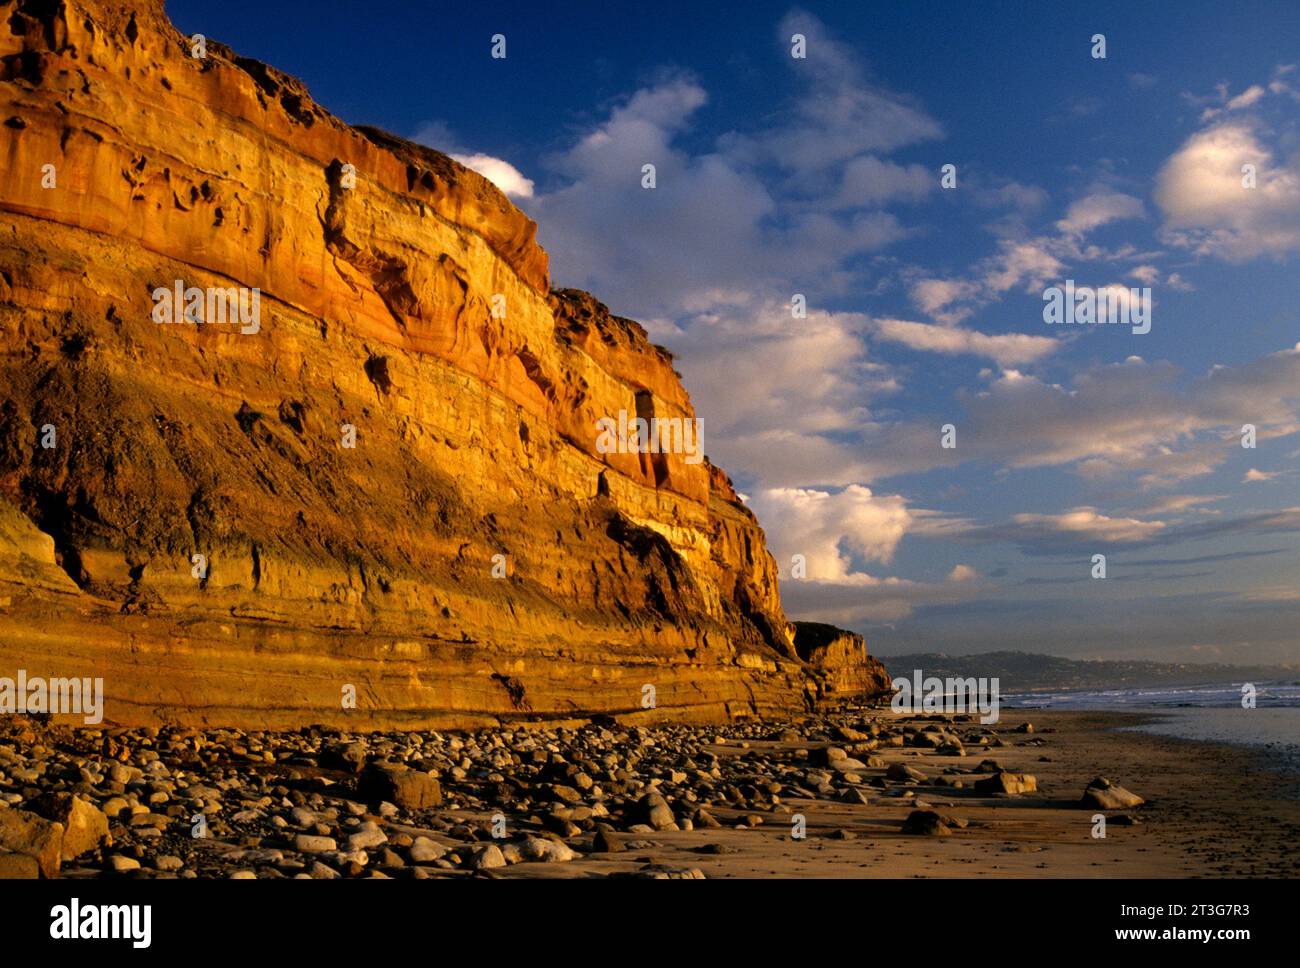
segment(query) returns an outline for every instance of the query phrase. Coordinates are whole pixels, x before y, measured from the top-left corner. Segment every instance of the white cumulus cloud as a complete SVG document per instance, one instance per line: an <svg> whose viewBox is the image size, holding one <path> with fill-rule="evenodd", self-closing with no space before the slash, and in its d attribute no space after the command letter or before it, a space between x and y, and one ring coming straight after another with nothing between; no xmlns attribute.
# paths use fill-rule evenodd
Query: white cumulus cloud
<svg viewBox="0 0 1300 968"><path fill-rule="evenodd" d="M488 155L480 154L452 154L453 159L484 176L508 196L514 198L532 198L534 190L534 182L526 177L516 168L508 162Z"/></svg>
<svg viewBox="0 0 1300 968"><path fill-rule="evenodd" d="M1155 198L1165 217L1163 236L1170 244L1237 263L1262 255L1277 255L1300 250L1300 172L1294 164L1279 160L1249 119L1228 121L1194 134L1169 158L1157 176ZM1253 166L1255 187L1250 187L1244 166Z"/></svg>

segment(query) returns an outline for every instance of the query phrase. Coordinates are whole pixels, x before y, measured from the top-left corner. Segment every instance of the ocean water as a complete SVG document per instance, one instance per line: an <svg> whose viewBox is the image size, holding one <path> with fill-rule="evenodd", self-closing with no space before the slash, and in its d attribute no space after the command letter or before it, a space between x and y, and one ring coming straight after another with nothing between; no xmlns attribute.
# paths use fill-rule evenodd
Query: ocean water
<svg viewBox="0 0 1300 968"><path fill-rule="evenodd" d="M1183 738L1264 748L1277 756L1278 765L1300 772L1300 683L1256 683L1255 709L1242 707L1242 683L1191 686L1045 692L1001 696L1002 704L1022 709L1115 710L1152 713L1156 718L1150 723L1122 728Z"/></svg>

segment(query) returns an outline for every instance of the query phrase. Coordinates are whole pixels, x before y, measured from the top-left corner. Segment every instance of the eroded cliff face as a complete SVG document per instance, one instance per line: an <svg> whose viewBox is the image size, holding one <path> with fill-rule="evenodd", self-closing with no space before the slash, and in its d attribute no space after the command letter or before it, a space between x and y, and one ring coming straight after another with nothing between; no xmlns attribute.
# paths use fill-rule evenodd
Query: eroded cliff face
<svg viewBox="0 0 1300 968"><path fill-rule="evenodd" d="M824 623L794 622L793 629L796 652L810 667L823 675L821 699L832 702L857 697L879 698L893 694L892 681L882 663L868 653L863 636Z"/></svg>
<svg viewBox="0 0 1300 968"><path fill-rule="evenodd" d="M295 80L209 40L200 59L155 3L25 1L0 4L0 643L0 675L103 676L110 721L248 725L466 726L517 718L575 719L599 712L695 721L804 710L822 694L829 675L799 659L780 606L776 570L757 523L719 469L681 454L600 453L596 420L619 415L695 417L668 353L584 292L552 289L533 223L487 181L438 152L332 118ZM183 287L259 289L258 326L154 322L154 292ZM356 709L344 708L345 687L356 687Z"/></svg>

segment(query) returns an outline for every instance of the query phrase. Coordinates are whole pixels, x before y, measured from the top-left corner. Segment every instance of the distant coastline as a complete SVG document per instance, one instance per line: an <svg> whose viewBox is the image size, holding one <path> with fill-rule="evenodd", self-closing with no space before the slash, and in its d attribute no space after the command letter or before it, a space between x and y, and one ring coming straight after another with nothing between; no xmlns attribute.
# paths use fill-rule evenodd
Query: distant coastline
<svg viewBox="0 0 1300 968"><path fill-rule="evenodd" d="M928 653L880 658L893 678L909 675L916 669L937 677L999 677L1003 710L1151 713L1142 722L1117 728L1193 741L1252 748L1263 753L1271 765L1291 773L1300 773L1300 671L1283 667L1177 664L1142 661L1084 661L1018 652L997 652L962 656ZM1243 686L1253 686L1253 708L1243 707Z"/></svg>
<svg viewBox="0 0 1300 968"><path fill-rule="evenodd" d="M1249 747L1266 753L1272 766L1300 774L1300 686L1289 683L1260 683L1256 683L1255 707L1243 708L1240 688L1235 684L1208 685L1186 688L1143 688L1115 690L1042 692L1003 696L1007 708L1151 712L1149 720L1119 729L1162 735L1181 739Z"/></svg>
<svg viewBox="0 0 1300 968"><path fill-rule="evenodd" d="M927 676L950 677L998 677L1004 696L1048 691L1127 690L1164 687L1201 687L1225 684L1289 684L1300 687L1300 667L1257 665L1232 665L1217 663L1169 663L1144 660L1081 660L1016 651L998 651L966 655L950 655L943 653L915 653L892 656L878 656L892 677L910 677L917 668Z"/></svg>

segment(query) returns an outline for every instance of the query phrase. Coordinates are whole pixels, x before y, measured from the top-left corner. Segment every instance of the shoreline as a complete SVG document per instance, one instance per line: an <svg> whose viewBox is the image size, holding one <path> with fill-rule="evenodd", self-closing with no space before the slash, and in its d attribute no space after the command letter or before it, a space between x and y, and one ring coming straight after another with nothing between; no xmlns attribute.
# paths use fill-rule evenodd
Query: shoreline
<svg viewBox="0 0 1300 968"><path fill-rule="evenodd" d="M1238 754L1253 761L1256 768L1275 775L1277 788L1285 799L1300 799L1300 740L1280 748L1276 741L1220 738L1209 736L1190 735L1166 729L1150 728L1177 722L1184 711L1215 711L1215 707L1190 706L1186 707L1118 709L1108 708L1061 708L1019 707L1004 705L1002 709L1019 715L1044 718L1052 714L1083 716L1093 714L1101 718L1112 717L1122 721L1102 727L1102 731L1158 738L1199 747L1219 747L1229 755Z"/></svg>

